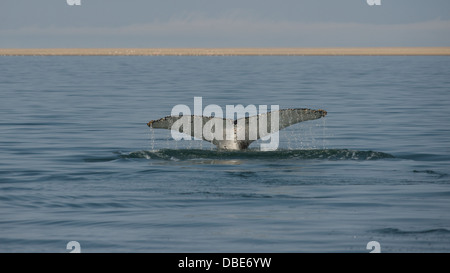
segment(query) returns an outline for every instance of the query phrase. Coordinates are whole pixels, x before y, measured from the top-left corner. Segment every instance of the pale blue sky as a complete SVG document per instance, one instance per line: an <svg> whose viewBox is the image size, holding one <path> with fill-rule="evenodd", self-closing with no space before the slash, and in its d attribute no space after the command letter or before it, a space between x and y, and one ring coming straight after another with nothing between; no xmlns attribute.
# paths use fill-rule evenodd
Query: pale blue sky
<svg viewBox="0 0 450 273"><path fill-rule="evenodd" d="M450 0L381 0L381 6L369 6L365 0L280 0L276 1L258 0L116 0L81 0L81 6L68 6L65 0L0 0L0 48L55 47L324 47L391 46L450 46Z"/></svg>

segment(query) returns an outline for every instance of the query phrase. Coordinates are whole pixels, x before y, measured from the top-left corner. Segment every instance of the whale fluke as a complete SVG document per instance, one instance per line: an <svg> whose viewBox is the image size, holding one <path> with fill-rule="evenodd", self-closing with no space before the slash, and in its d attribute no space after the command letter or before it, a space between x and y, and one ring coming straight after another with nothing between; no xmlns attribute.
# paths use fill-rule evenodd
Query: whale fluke
<svg viewBox="0 0 450 273"><path fill-rule="evenodd" d="M152 120L146 124L151 128L162 129L176 130L182 133L187 133L193 137L201 136L202 139L212 143L220 149L235 150L242 150L247 148L252 142L264 137L266 137L287 127L305 121L318 119L327 115L326 110L317 110L302 108L285 109L264 113L258 115L242 118L235 120L223 118L191 115L179 116L169 116L156 120ZM204 128L204 126L210 126L207 128L216 130L221 126L223 135L219 140L208 135L204 135L198 128ZM278 127L273 122L272 115L278 114ZM191 127L185 128L179 124L187 124ZM267 128L259 128L262 124L266 124ZM226 134L227 130L231 136ZM193 126L196 123L198 127ZM256 127L251 127L257 125Z"/></svg>

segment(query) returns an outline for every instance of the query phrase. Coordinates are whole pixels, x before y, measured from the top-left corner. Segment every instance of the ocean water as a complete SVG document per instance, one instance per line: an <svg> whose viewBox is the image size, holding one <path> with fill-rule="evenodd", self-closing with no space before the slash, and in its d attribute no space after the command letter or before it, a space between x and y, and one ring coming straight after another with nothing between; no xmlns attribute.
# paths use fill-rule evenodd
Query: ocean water
<svg viewBox="0 0 450 273"><path fill-rule="evenodd" d="M141 56L3 57L0 62L0 252L70 252L66 247L70 241L78 241L82 252L368 252L367 242L378 241L382 252L450 252L450 57L354 56L292 57L270 56L173 56L145 57ZM328 110L327 118L296 124L280 132L280 145L277 151L261 151L257 141L246 151L218 151L210 143L197 140L174 141L169 130L151 130L145 125L148 121L169 115L175 105L184 104L194 108L194 97L202 97L203 104L232 105L277 105L281 108L310 108Z"/></svg>

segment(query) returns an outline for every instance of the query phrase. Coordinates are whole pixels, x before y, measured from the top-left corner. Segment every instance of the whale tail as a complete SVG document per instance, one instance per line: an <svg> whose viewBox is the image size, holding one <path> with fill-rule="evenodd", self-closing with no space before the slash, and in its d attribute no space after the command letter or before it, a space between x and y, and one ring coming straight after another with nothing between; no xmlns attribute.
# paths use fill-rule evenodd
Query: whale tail
<svg viewBox="0 0 450 273"><path fill-rule="evenodd" d="M148 127L159 129L165 129L174 130L212 143L220 149L237 150L242 150L247 148L252 142L270 135L280 130L303 121L313 120L321 118L327 115L326 110L315 110L303 108L298 108L294 109L284 109L260 114L235 120L223 118L190 115L182 116L167 116L157 120L153 120L147 123ZM215 133L211 133L213 127Z"/></svg>

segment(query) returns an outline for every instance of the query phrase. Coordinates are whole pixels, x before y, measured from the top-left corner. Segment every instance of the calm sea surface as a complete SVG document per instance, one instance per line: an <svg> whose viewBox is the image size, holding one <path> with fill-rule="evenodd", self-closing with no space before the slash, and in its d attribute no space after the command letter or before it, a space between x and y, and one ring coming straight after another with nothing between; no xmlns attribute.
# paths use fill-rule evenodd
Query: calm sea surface
<svg viewBox="0 0 450 273"><path fill-rule="evenodd" d="M268 57L117 57L0 57L0 252L70 252L65 248L70 240L79 242L82 252L370 252L366 248L368 241L378 241L382 252L450 252L450 57ZM248 151L227 152L217 151L211 144L197 140L174 141L169 130L150 130L146 125L147 121L170 115L172 107L180 103L194 108L194 97L202 97L203 104L232 105L277 105L281 108L299 107L328 110L327 118L297 124L280 132L280 149L270 152L259 151L259 141L251 145Z"/></svg>

